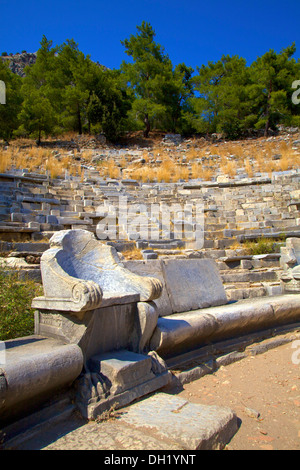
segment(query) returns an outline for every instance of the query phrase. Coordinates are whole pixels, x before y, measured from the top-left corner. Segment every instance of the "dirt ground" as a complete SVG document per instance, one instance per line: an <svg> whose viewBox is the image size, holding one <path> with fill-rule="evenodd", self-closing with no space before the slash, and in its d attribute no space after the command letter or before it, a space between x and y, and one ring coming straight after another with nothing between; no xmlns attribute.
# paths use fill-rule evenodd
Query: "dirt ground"
<svg viewBox="0 0 300 470"><path fill-rule="evenodd" d="M178 394L191 402L227 406L236 412L241 426L225 449L231 450L300 450L300 341L298 340L269 350L262 354L245 358L240 361L221 367L214 373L203 377L191 383L184 385L184 390Z"/></svg>

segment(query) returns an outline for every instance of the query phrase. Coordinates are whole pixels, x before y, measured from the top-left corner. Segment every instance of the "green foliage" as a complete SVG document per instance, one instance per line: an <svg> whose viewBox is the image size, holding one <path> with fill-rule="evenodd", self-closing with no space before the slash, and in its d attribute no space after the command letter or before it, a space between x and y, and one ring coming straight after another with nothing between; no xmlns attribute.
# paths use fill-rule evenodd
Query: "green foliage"
<svg viewBox="0 0 300 470"><path fill-rule="evenodd" d="M291 85L300 79L300 61L293 58L296 50L295 43L279 52L270 50L248 66L244 57L223 55L220 60L197 67L197 72L183 63L174 66L164 49L155 39L156 33L150 24L144 21L136 29L136 34L121 42L130 61L122 63L119 70L108 70L93 62L79 50L78 44L72 39L68 39L63 44L53 47L52 41L43 36L37 55L36 63L25 69L26 76L21 78L11 72L6 62L0 60L0 80L5 81L7 93L7 105L0 105L0 138L8 139L14 136L22 135L40 139L44 136L70 131L85 132L103 132L110 141L116 141L125 131L143 129L146 137L153 128L169 132L188 134L198 133L202 134L221 133L227 139L234 139L254 133L263 132L267 135L270 129L276 130L277 124L299 126L300 106L291 99L296 90Z"/></svg>
<svg viewBox="0 0 300 470"><path fill-rule="evenodd" d="M194 78L194 86L199 95L194 104L194 108L197 112L197 117L194 121L197 130L206 129L207 132L221 132L227 139L235 139L254 129L263 129L266 135L270 128L276 129L276 125L280 123L289 124L292 120L294 115L299 115L300 109L292 103L292 83L300 74L300 61L295 61L292 57L296 50L294 44L278 54L271 50L247 67L245 60L236 56L223 56L217 63L210 62L198 69L198 74Z"/></svg>
<svg viewBox="0 0 300 470"><path fill-rule="evenodd" d="M19 281L17 272L11 269L9 270L0 267L0 340L3 341L14 338L33 334L34 330L34 312L31 308L32 299L38 295L41 295L41 286L31 281L24 282Z"/></svg>
<svg viewBox="0 0 300 470"><path fill-rule="evenodd" d="M18 113L20 112L22 104L21 87L21 78L11 72L7 64L0 59L0 80L4 82L6 87L6 105L0 105L0 138L8 140L10 139L12 135L14 130L18 127Z"/></svg>
<svg viewBox="0 0 300 470"><path fill-rule="evenodd" d="M258 118L256 128L260 128L264 125L265 136L270 128L275 129L277 124L284 121L289 120L294 113L299 114L299 109L294 108L291 97L292 93L292 84L296 77L300 76L300 61L296 62L292 57L296 51L295 43L291 45L278 54L272 50L269 51L255 61L249 68L250 75L250 79L253 84L252 90L255 106L253 107Z"/></svg>
<svg viewBox="0 0 300 470"><path fill-rule="evenodd" d="M60 46L52 47L52 42L44 36L41 42L41 47L38 52L36 63L26 69L26 76L23 80L22 88L23 106L19 116L20 125L18 133L22 135L26 132L40 141L41 135L50 135L55 133L59 130L64 131L75 130L81 135L85 129L90 131L92 125L98 125L99 129L111 140L118 137L124 128L127 112L130 107L130 101L121 82L119 73L103 69L93 62L79 50L78 46L73 39L67 41Z"/></svg>
<svg viewBox="0 0 300 470"><path fill-rule="evenodd" d="M137 26L137 34L121 42L125 47L125 51L127 55L132 57L133 63L122 63L121 70L124 75L124 79L129 85L133 93L134 99L132 108L132 112L140 123L145 123L144 137L148 137L151 127L155 121L158 122L163 119L167 111L166 106L162 98L163 92L172 76L172 65L170 59L164 52L163 47L154 41L155 33L153 29L149 23L143 22L141 26Z"/></svg>
<svg viewBox="0 0 300 470"><path fill-rule="evenodd" d="M41 135L43 131L46 135L50 134L53 129L55 122L55 114L52 106L48 98L44 96L40 90L33 89L27 94L24 93L25 100L24 98L22 109L19 115L19 119L23 128L20 129L25 129L32 135L38 139L39 144L41 140Z"/></svg>
<svg viewBox="0 0 300 470"><path fill-rule="evenodd" d="M94 72L94 77L97 79L92 89L93 90L89 98L87 109L87 118L89 123L93 125L100 125L100 129L110 141L115 141L127 128L127 112L130 111L132 99L118 71L104 71L98 67Z"/></svg>
<svg viewBox="0 0 300 470"><path fill-rule="evenodd" d="M277 244L273 242L275 241L273 239L265 238L262 237L255 242L254 241L252 242L248 241L245 243L245 247L250 255L254 255L267 254L274 253L278 251Z"/></svg>

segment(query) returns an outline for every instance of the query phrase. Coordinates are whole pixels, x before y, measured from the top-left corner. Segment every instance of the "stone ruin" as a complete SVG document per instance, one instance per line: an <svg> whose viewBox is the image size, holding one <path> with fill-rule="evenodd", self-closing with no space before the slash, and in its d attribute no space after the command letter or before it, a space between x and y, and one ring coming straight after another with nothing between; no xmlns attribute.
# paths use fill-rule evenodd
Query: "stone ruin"
<svg viewBox="0 0 300 470"><path fill-rule="evenodd" d="M210 259L171 259L125 265L115 248L97 240L91 232L81 229L58 231L50 240L50 248L41 256L41 269L44 295L33 300L35 311L35 335L6 342L6 362L0 370L0 414L2 422L11 425L11 420L16 420L62 391L71 397L84 418L93 419L114 406L121 408L152 393L166 389L176 382L173 370L196 359L208 347L212 351L215 346L219 352L236 340L253 341L251 334L261 337L273 334L281 328L291 328L299 323L300 315L299 292L234 302L229 302L215 261ZM230 414L231 426L230 439L237 429L236 417Z"/></svg>
<svg viewBox="0 0 300 470"><path fill-rule="evenodd" d="M138 247L144 260L165 259L170 257L183 258L211 258L217 262L228 300L237 300L268 295L278 295L282 292L281 276L283 269L281 265L279 249L270 254L250 255L245 252L243 243L263 237L274 240L274 244L283 244L285 239L299 237L300 200L299 195L299 172L293 171L283 174L274 174L272 178L264 176L249 178L239 178L231 182L186 182L149 184L127 179L104 179L92 168L86 168L84 180L66 174L64 178L52 179L48 176L16 170L0 175L0 253L8 254L0 258L0 264L18 267L20 276L41 282L39 261L42 254L49 246L49 239L57 231L69 229L84 229L96 234L99 222L115 218L115 211L121 198L125 198L129 204L142 204L145 208L145 224L148 231L152 230L156 237L149 237L142 226L140 231L130 229L130 219L127 226L118 225L118 234L105 233L105 242L115 247L119 252L131 247ZM202 204L204 216L203 248L195 250L193 241L185 239L179 232L183 222L179 216L172 221L172 229L167 231L159 219L151 216L151 206L171 205L175 202L182 206ZM103 151L103 158L115 158L115 154ZM121 159L128 151L116 151ZM136 150L136 159L143 154Z"/></svg>
<svg viewBox="0 0 300 470"><path fill-rule="evenodd" d="M290 238L286 240L286 246L281 248L281 265L284 271L281 277L282 288L283 292L288 293L300 293L300 239L296 238Z"/></svg>
<svg viewBox="0 0 300 470"><path fill-rule="evenodd" d="M0 366L0 421L8 429L51 401L57 396L67 397L68 407L72 401L84 417L93 419L112 406L122 407L150 394L168 389L177 379L174 372L207 353L227 351L238 341L250 342L299 325L300 310L299 293L299 174L228 184L224 183L160 185L140 184L134 181L100 181L91 171L85 182L59 181L53 186L45 176L27 174L1 175L0 218L1 252L10 252L4 264L19 266L19 273L43 282L44 296L34 299L35 317L35 335L5 342L6 362ZM183 203L198 200L204 201L205 233L203 250L192 250L171 234L170 239L146 240L140 237L121 242L108 239L98 241L94 230L101 217L108 216L121 194L131 200L159 203L177 200ZM255 239L263 235L277 240L284 231L285 237L279 254L251 256L233 247L235 243ZM119 247L128 243L143 249L143 260L126 262ZM236 418L232 418L231 436L236 431ZM99 216L98 205L104 205L106 213ZM12 236L19 238L18 242L9 242Z"/></svg>

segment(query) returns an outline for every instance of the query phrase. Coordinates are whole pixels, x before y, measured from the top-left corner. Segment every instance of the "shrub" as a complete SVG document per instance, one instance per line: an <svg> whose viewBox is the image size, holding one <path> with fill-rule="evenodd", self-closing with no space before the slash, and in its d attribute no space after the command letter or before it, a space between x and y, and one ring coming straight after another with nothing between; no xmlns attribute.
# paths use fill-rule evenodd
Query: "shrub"
<svg viewBox="0 0 300 470"><path fill-rule="evenodd" d="M0 340L3 341L19 337L30 335L34 333L34 312L31 306L32 299L41 294L42 286L31 281L20 281L16 270L0 267Z"/></svg>
<svg viewBox="0 0 300 470"><path fill-rule="evenodd" d="M250 255L256 255L273 253L277 251L277 244L273 242L275 241L273 239L265 238L262 237L255 242L249 242L249 241L245 243L245 246L247 250Z"/></svg>

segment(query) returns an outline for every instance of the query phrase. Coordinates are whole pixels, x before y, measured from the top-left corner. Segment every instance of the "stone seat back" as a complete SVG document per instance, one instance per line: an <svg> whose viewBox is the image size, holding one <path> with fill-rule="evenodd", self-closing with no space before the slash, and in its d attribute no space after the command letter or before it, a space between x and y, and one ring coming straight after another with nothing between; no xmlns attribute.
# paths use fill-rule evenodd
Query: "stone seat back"
<svg viewBox="0 0 300 470"><path fill-rule="evenodd" d="M166 316L187 311L223 305L227 303L227 297L216 262L211 259L160 259L162 260L138 261L128 261L124 263L125 267L133 272L142 276L153 276L160 280L163 287L161 296L155 302L158 308L159 316Z"/></svg>

